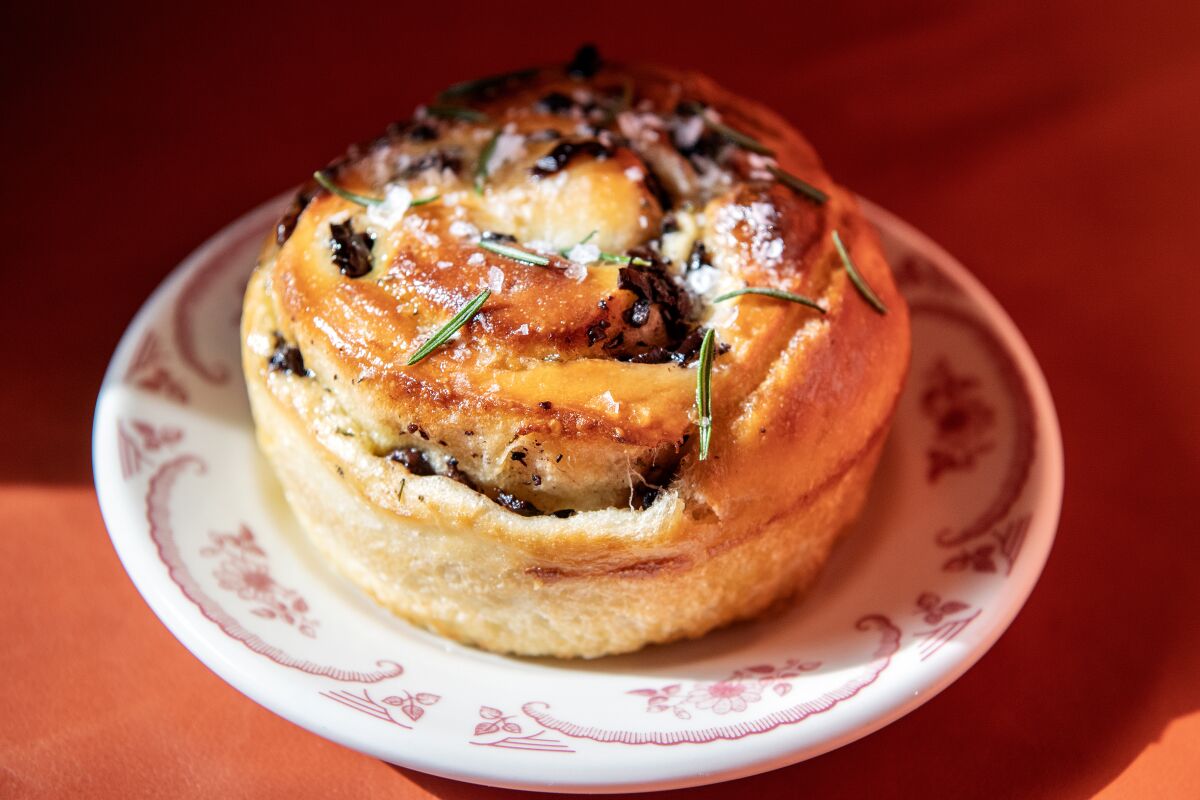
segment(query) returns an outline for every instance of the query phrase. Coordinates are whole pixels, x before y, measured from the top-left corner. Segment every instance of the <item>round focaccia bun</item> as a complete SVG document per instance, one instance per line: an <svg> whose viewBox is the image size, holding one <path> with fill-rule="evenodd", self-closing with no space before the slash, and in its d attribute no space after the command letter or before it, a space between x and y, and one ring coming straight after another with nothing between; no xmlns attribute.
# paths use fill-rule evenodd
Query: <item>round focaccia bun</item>
<svg viewBox="0 0 1200 800"><path fill-rule="evenodd" d="M910 356L908 313L874 237L851 195L830 181L809 145L777 115L692 73L603 64L585 47L569 66L526 71L457 85L377 140L354 147L305 185L263 250L244 299L243 361L258 437L302 526L330 563L394 614L451 638L496 652L592 658L702 634L806 589L862 506L897 403ZM763 294L723 295L750 286L805 296L818 307ZM698 398L698 385L710 378L707 402Z"/></svg>

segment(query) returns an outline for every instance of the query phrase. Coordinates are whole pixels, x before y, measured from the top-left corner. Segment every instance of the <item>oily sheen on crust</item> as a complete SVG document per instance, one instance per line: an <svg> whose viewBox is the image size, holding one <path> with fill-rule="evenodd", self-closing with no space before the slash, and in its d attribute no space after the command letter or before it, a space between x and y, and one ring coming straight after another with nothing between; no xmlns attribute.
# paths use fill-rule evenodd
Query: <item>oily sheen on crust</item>
<svg viewBox="0 0 1200 800"><path fill-rule="evenodd" d="M754 613L807 585L863 501L908 364L908 315L876 244L851 197L827 178L808 145L777 116L696 76L659 69L602 67L587 76L551 68L455 98L459 111L421 117L356 150L323 174L339 188L371 198L439 198L423 205L368 208L311 185L264 251L245 297L244 366L260 440L307 532L333 564L397 614L465 642L504 652L591 657L691 635ZM721 346L712 369L711 452L697 458L696 334L712 327ZM483 288L492 292L480 310L451 340L412 367L406 361L427 337ZM349 224L352 235L372 237L368 272L353 278L335 262L334 226ZM747 286L776 288L815 299L826 313L774 298L745 296L713 304L720 293ZM888 309L883 315L861 298L831 242L837 230L858 271ZM828 196L819 204L780 181L770 169L777 166ZM719 132L722 125L746 134L776 158L750 152ZM487 240L542 257L546 265L526 263L487 249Z"/></svg>

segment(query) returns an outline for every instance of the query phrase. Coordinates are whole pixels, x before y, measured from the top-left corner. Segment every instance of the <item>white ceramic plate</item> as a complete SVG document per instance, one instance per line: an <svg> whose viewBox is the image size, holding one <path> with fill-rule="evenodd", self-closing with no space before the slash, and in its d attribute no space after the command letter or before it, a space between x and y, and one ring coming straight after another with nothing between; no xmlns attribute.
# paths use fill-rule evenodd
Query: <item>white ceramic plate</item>
<svg viewBox="0 0 1200 800"><path fill-rule="evenodd" d="M894 216L866 204L913 311L914 351L910 377L866 512L804 602L787 611L688 642L585 663L507 658L461 646L393 619L324 565L294 521L256 445L238 363L237 323L242 291L257 249L286 201L280 197L235 222L199 249L148 300L120 342L99 395L94 431L94 474L103 514L121 561L153 611L197 657L246 696L316 734L393 763L448 777L498 786L567 791L627 791L699 785L748 775L807 759L867 735L927 701L971 666L1005 630L1028 596L1050 551L1060 509L1063 466L1058 422L1045 382L1026 344L1001 308L952 257Z"/></svg>

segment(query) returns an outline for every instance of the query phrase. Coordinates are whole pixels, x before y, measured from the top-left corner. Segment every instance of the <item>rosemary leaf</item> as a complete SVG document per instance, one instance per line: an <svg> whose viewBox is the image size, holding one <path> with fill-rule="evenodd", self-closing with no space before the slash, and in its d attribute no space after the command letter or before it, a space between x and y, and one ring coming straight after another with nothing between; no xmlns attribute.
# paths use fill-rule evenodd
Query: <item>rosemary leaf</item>
<svg viewBox="0 0 1200 800"><path fill-rule="evenodd" d="M448 340L461 328L471 320L484 304L491 293L490 289L484 289L480 294L466 304L440 329L432 336L412 355L407 363L410 366L415 365Z"/></svg>
<svg viewBox="0 0 1200 800"><path fill-rule="evenodd" d="M426 110L430 115L450 119L457 119L472 122L486 122L490 119L486 114L478 110L456 105L444 104L427 105Z"/></svg>
<svg viewBox="0 0 1200 800"><path fill-rule="evenodd" d="M767 165L767 169L778 181L802 196L819 205L824 205L828 200L828 195L820 189L774 165Z"/></svg>
<svg viewBox="0 0 1200 800"><path fill-rule="evenodd" d="M550 262L548 258L514 247L496 241L481 239L478 244L484 249L520 262L537 266L547 266Z"/></svg>
<svg viewBox="0 0 1200 800"><path fill-rule="evenodd" d="M722 294L710 302L717 303L742 295L759 295L788 301L800 304L818 311L823 314L827 311L817 302L805 296L771 288L759 287L747 287Z"/></svg>
<svg viewBox="0 0 1200 800"><path fill-rule="evenodd" d="M646 267L653 266L651 262L640 257L608 253L601 251L598 257L601 262L620 264L626 266L639 266Z"/></svg>
<svg viewBox="0 0 1200 800"><path fill-rule="evenodd" d="M315 181L329 192L343 199L365 207L382 204L383 199L363 195L348 191L339 186L322 171L318 170L312 174Z"/></svg>
<svg viewBox="0 0 1200 800"><path fill-rule="evenodd" d="M832 238L849 277L854 286L866 301L880 314L886 314L888 310L882 300L877 296L857 270L837 230L832 230Z"/></svg>
<svg viewBox="0 0 1200 800"><path fill-rule="evenodd" d="M314 180L324 188L338 197L365 207L383 204L384 199L354 193L340 187L321 171L313 173ZM418 207L436 201L441 197L440 193L436 193L428 197L412 199L408 207Z"/></svg>
<svg viewBox="0 0 1200 800"><path fill-rule="evenodd" d="M703 117L705 125L731 142L747 150L766 156L774 156L774 151L752 137L725 124L712 119L706 113Z"/></svg>
<svg viewBox="0 0 1200 800"><path fill-rule="evenodd" d="M497 129L481 151L476 166L474 176L474 186L476 193L483 195L483 188L487 180L489 173L489 169L488 165L495 150L501 131Z"/></svg>
<svg viewBox="0 0 1200 800"><path fill-rule="evenodd" d="M709 116L707 106L697 101L687 101L680 104L681 112L690 115L699 115L706 127L733 143L745 149L762 155L771 156L775 155L774 151L747 134L716 120Z"/></svg>
<svg viewBox="0 0 1200 800"><path fill-rule="evenodd" d="M715 329L709 328L706 332L700 348L697 376L696 404L698 417L699 437L699 461L707 460L710 443L712 422L711 415L711 374L715 348Z"/></svg>
<svg viewBox="0 0 1200 800"><path fill-rule="evenodd" d="M408 207L416 207L431 203L437 200L441 197L439 192L427 197L411 200Z"/></svg>

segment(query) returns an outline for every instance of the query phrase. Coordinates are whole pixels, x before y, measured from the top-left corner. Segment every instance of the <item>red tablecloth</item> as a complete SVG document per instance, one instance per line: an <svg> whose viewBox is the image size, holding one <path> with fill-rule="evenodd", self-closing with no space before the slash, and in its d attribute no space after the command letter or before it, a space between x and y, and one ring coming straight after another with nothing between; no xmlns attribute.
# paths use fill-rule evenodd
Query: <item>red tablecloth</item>
<svg viewBox="0 0 1200 800"><path fill-rule="evenodd" d="M1067 453L1067 491L1057 546L1028 607L993 650L947 692L882 732L824 757L770 774L691 792L695 796L997 797L1196 796L1200 789L1200 524L1200 378L1195 305L1200 297L1200 5L1193 2L1073 3L830 4L788 12L746 2L669 9L655 4L497 6L289 4L271 13L242 4L185 11L104 7L69 12L33 2L6 11L2 108L4 144L0 423L0 797L255 796L472 797L504 794L398 769L326 742L255 705L208 672L156 621L120 568L99 517L88 462L93 400L108 356L134 310L167 272L208 234L455 79L567 56L581 39L594 39L613 58L655 60L698 69L783 111L811 137L835 177L916 224L962 259L1009 309L1045 368L1060 411Z"/></svg>

